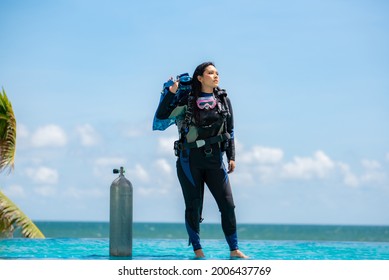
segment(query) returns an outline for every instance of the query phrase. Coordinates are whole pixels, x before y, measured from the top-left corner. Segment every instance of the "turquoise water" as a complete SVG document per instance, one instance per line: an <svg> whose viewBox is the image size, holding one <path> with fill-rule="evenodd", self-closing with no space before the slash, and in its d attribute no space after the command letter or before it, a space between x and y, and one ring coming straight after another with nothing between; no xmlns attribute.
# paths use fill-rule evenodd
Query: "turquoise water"
<svg viewBox="0 0 389 280"><path fill-rule="evenodd" d="M305 225L239 224L238 227L238 235L241 240L277 240L332 241L351 241L374 242L389 242L389 226L359 226L325 225ZM48 238L109 238L109 222L34 222ZM133 238L186 239L187 235L184 224L176 223L134 223L133 228ZM220 224L213 224L203 223L201 226L201 237L204 239L224 239Z"/></svg>
<svg viewBox="0 0 389 280"><path fill-rule="evenodd" d="M389 227L383 226L376 227L366 226L323 226L301 225L239 225L240 248L252 259L277 260L389 260ZM0 259L109 259L109 223L103 223L35 222L46 236L46 239L26 239L22 238L0 239ZM156 260L193 259L193 254L191 248L187 246L187 238L184 224L134 223L133 260ZM220 229L220 225L208 224L203 224L201 228L202 243L207 259L229 259L228 248Z"/></svg>
<svg viewBox="0 0 389 280"><path fill-rule="evenodd" d="M384 260L389 260L389 243L377 242L330 242L296 241L260 241L254 240L250 241L244 240L239 243L241 248L251 259L274 260ZM8 239L0 240L0 259L110 259L109 254L109 240L105 238L60 238L38 239L21 239ZM133 255L132 259L139 260L184 260L193 258L193 253L187 245L187 240L163 239L134 239L133 244ZM216 240L211 239L203 241L204 250L206 255L206 259L229 259L229 253L224 240Z"/></svg>

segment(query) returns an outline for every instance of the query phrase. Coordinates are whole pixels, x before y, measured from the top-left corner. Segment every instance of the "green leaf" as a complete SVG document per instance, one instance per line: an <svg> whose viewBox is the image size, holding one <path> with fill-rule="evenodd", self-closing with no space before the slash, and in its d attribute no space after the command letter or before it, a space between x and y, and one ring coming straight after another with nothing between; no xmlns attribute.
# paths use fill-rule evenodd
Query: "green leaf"
<svg viewBox="0 0 389 280"><path fill-rule="evenodd" d="M3 88L0 94L0 172L9 169L9 171L12 171L14 167L15 156L16 150L16 119L13 110L11 102L9 100Z"/></svg>
<svg viewBox="0 0 389 280"><path fill-rule="evenodd" d="M35 224L4 194L0 190L0 236L10 237L16 227L21 227L21 232L24 237L31 238L46 238L43 234Z"/></svg>

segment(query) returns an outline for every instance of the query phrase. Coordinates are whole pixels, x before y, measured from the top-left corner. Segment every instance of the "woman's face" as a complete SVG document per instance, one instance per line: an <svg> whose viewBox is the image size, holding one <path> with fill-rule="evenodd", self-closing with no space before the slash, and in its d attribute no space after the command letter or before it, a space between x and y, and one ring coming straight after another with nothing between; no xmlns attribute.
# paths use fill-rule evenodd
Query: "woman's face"
<svg viewBox="0 0 389 280"><path fill-rule="evenodd" d="M202 91L208 93L212 93L214 88L218 87L219 81L219 74L215 66L211 65L209 65L209 66L205 68L205 70L202 75L197 77L200 82L202 86Z"/></svg>

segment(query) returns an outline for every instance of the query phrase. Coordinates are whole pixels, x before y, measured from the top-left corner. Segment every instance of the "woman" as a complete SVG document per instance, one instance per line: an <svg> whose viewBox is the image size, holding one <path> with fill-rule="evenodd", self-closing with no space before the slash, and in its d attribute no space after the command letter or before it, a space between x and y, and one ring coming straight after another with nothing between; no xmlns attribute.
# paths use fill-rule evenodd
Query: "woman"
<svg viewBox="0 0 389 280"><path fill-rule="evenodd" d="M210 62L205 62L197 67L192 77L190 94L179 95L183 82L169 80L168 92L163 96L156 113L157 119L175 119L180 133L180 139L175 144L177 158L177 173L181 186L185 202L185 222L190 242L197 258L203 258L204 254L200 242L200 226L202 212L204 191L204 184L206 184L216 201L221 213L222 227L225 237L230 248L230 257L235 258L247 258L239 249L238 245L234 204L230 183L227 173L232 173L235 168L235 154L233 126L233 117L231 103L224 90L219 89L219 74L214 64ZM223 153L226 153L228 162L228 171L226 171L223 161Z"/></svg>

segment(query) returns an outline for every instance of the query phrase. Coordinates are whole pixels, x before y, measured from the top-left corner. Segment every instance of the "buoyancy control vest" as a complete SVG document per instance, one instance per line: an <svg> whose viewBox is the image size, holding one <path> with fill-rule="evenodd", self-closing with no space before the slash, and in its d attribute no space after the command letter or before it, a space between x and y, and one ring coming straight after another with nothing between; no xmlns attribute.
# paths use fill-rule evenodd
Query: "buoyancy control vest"
<svg viewBox="0 0 389 280"><path fill-rule="evenodd" d="M189 92L183 92L174 94L169 91L169 87L174 83L170 80L164 83L159 103L153 119L153 130L164 130L176 123L179 134L179 140L175 141L174 146L177 157L182 149L190 148L197 148L205 145L209 143L218 143L226 152L228 160L234 160L235 156L233 128L233 116L228 97L226 91L219 88L215 88L214 95L217 100L216 116L220 117L216 123L212 125L212 116L196 118L201 121L196 121L195 115L196 98ZM206 135L214 135L218 126L219 128L215 136L209 138L205 138Z"/></svg>
<svg viewBox="0 0 389 280"><path fill-rule="evenodd" d="M230 115L228 103L226 99L227 93L223 90L218 88L214 91L213 95L217 103L212 109L199 108L196 103L196 98L190 95L187 98L186 102L187 102L185 114L183 118L178 118L176 121L180 137L175 143L176 154L178 157L180 150L187 148L196 148L204 146L208 146L215 143L220 143L222 149L225 150L228 146L230 136L227 130L227 117Z"/></svg>

